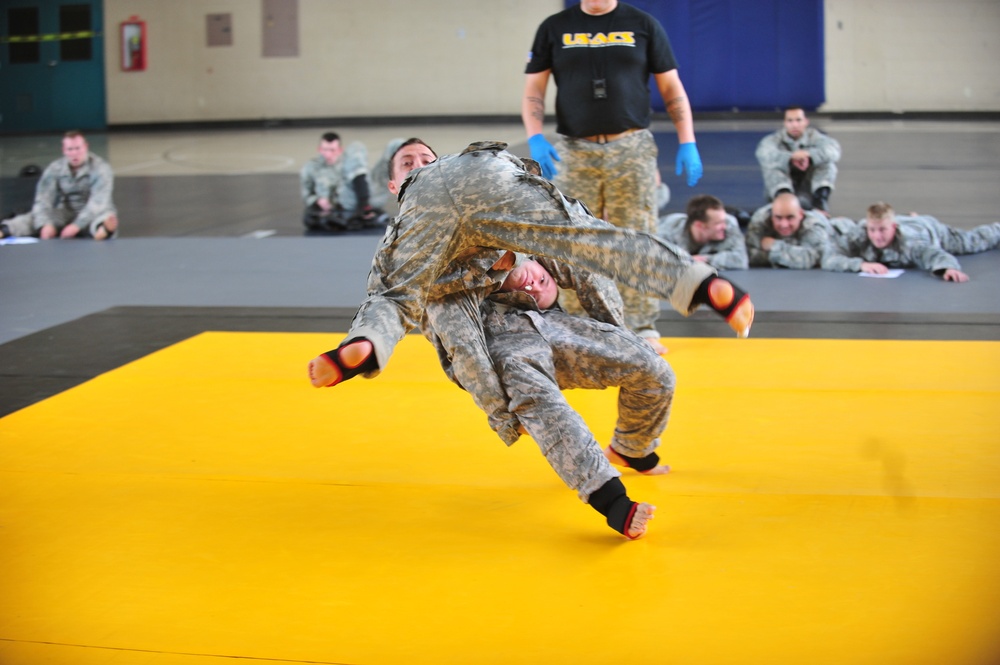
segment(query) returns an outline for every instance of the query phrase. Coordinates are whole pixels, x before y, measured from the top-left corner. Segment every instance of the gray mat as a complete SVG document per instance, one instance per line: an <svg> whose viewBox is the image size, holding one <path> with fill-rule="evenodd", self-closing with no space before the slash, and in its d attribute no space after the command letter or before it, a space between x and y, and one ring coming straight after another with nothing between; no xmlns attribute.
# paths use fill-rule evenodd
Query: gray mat
<svg viewBox="0 0 1000 665"><path fill-rule="evenodd" d="M356 308L364 299L366 278L379 238L372 236L347 236L331 238L188 238L120 239L104 243L84 241L42 242L30 245L0 246L0 344L63 323L116 306L205 307L333 307ZM908 271L897 279L864 278L856 274L758 269L731 272L728 276L751 293L763 321L768 312L934 315L996 315L1000 310L996 287L1000 282L1000 251L962 257L963 268L973 277L969 283L953 284L919 271Z"/></svg>

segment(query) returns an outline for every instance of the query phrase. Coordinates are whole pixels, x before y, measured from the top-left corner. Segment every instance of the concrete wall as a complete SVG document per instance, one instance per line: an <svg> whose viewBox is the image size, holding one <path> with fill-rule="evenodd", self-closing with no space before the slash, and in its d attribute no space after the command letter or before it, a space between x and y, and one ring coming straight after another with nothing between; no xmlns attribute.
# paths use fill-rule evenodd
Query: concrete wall
<svg viewBox="0 0 1000 665"><path fill-rule="evenodd" d="M519 115L524 63L538 22L563 7L562 0L299 0L299 58L262 58L262 1L254 0L105 0L108 114L109 124L343 117ZM826 0L827 100L824 111L1000 111L1000 0ZM119 68L118 24L134 15L148 22L148 70L122 73ZM206 46L206 16L229 13L233 21L233 46Z"/></svg>
<svg viewBox="0 0 1000 665"><path fill-rule="evenodd" d="M519 114L524 64L538 22L562 7L558 0L417 0L299 0L299 58L262 58L262 5L261 0L105 0L107 68L108 120L110 124L276 118ZM148 22L148 69L144 72L119 72L117 25L133 14ZM233 46L206 46L206 14L233 14Z"/></svg>
<svg viewBox="0 0 1000 665"><path fill-rule="evenodd" d="M999 111L1000 104L1000 0L825 0L825 29L827 102L823 111Z"/></svg>

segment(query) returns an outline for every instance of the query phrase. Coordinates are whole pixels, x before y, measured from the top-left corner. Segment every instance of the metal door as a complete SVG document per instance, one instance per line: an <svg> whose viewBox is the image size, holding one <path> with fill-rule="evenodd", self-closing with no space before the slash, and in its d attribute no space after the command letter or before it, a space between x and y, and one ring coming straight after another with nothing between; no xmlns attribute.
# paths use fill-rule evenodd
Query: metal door
<svg viewBox="0 0 1000 665"><path fill-rule="evenodd" d="M0 122L0 133L60 132L72 129L89 130L106 128L106 104L104 62L103 8L102 0L3 0L0 4Z"/></svg>

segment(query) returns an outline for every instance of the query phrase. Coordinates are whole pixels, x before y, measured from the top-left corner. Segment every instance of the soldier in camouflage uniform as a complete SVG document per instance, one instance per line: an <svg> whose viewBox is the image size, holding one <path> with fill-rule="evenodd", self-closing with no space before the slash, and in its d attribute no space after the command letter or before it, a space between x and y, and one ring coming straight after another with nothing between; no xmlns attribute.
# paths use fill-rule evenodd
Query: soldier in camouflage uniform
<svg viewBox="0 0 1000 665"><path fill-rule="evenodd" d="M502 287L485 298L473 291L459 292L428 303L421 329L437 350L446 375L470 393L475 401L487 414L491 426L509 446L525 431L533 437L546 459L565 484L608 519L608 525L632 539L641 536L656 507L638 504L639 519L624 520L633 505L609 460L650 475L668 472L669 467L658 465L657 447L669 415L674 383L673 371L646 342L624 327L621 300L613 281L542 258L538 261L524 260L510 272ZM601 389L619 385L619 420L610 446L604 453L581 416L570 406L560 389L575 388ZM585 309L593 318L568 314L557 305L558 287L576 290ZM623 504L613 511L608 504L621 495Z"/></svg>
<svg viewBox="0 0 1000 665"><path fill-rule="evenodd" d="M716 277L716 271L653 235L620 229L594 217L581 203L563 196L548 180L527 171L523 162L507 151L504 142L473 143L461 154L436 158L431 150L417 156L421 144L404 145L393 160L397 174L415 169L395 191L399 191L400 213L388 228L375 257L368 283L368 296L353 320L347 343L362 337L373 346L369 368L349 367L351 377L359 373L374 376L386 363L399 340L419 323L428 297L483 285L467 275L459 275L446 286L439 281L452 261L504 249L560 259L578 268L598 273L667 299L678 312L688 314L704 303L719 312L740 336L748 335L754 310L748 296L726 280ZM319 380L343 381L334 367L324 367Z"/></svg>
<svg viewBox="0 0 1000 665"><path fill-rule="evenodd" d="M321 136L317 156L306 163L300 172L300 189L302 199L306 207L303 216L303 222L308 229L334 231L378 225L386 221L383 212L371 204L371 188L368 175L367 150L359 141L343 148L339 135L329 131Z"/></svg>
<svg viewBox="0 0 1000 665"><path fill-rule="evenodd" d="M359 374L373 378L386 364L397 341L424 316L428 302L465 293L465 317L476 319L479 302L506 279L502 250L558 255L578 268L612 275L667 299L685 314L705 303L721 314L740 336L748 335L754 312L748 296L728 281L715 276L714 271L652 235L621 230L593 217L581 203L563 197L554 186L504 149L504 143L486 142L471 145L463 153L439 158L421 140L415 139L405 142L392 160L394 175L389 188L399 196L400 214L387 230L373 263L368 285L369 296L357 314L342 345L313 359L309 365L310 380L315 387L334 386ZM622 485L611 481L596 503L592 492L589 503L609 518L609 524L630 537L641 535L652 512L629 500ZM642 530L633 529L633 516L642 523Z"/></svg>
<svg viewBox="0 0 1000 665"><path fill-rule="evenodd" d="M759 143L755 153L763 175L766 196L770 202L782 191L792 192L799 196L802 207L827 213L829 209L828 199L834 188L837 174L837 163L842 155L839 142L819 130L809 127L809 121L801 107L789 107L784 110L784 128L764 137Z"/></svg>
<svg viewBox="0 0 1000 665"><path fill-rule="evenodd" d="M661 218L657 232L659 236L676 244L690 253L695 260L704 262L719 270L740 270L748 268L748 258L745 238L735 217L726 213L723 202L715 196L705 194L693 197L688 201L686 213L672 213Z"/></svg>
<svg viewBox="0 0 1000 665"><path fill-rule="evenodd" d="M783 192L776 197L773 203L762 207L753 214L746 233L746 242L750 266L779 267L794 269L808 269L820 267L822 259L830 252L830 244L836 241L830 236L834 231L830 221L816 211L803 211L798 198L790 192Z"/></svg>
<svg viewBox="0 0 1000 665"><path fill-rule="evenodd" d="M388 142L377 162L370 174L370 182L372 190L370 202L373 207L384 210L389 200L389 194L388 183L390 178L389 171L391 158L406 139L400 138L394 138Z"/></svg>
<svg viewBox="0 0 1000 665"><path fill-rule="evenodd" d="M80 237L101 240L116 236L118 226L117 212L112 200L114 175L110 166L105 160L89 152L87 141L79 131L69 131L62 138L63 157L51 163L43 172L38 183L32 211L0 222L0 237L15 236L37 236L43 239Z"/></svg>
<svg viewBox="0 0 1000 665"><path fill-rule="evenodd" d="M834 270L883 274L891 267L915 267L932 272L947 281L964 282L969 280L954 255L979 253L1000 247L1000 222L981 225L969 230L951 227L928 215L896 215L892 207L883 201L869 206L866 216L837 248L838 263L824 261L824 267Z"/></svg>

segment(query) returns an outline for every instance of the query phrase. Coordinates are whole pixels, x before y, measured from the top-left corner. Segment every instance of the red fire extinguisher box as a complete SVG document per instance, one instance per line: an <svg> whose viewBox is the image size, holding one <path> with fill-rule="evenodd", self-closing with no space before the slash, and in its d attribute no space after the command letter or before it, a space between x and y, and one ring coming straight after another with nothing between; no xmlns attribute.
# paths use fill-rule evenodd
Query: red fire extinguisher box
<svg viewBox="0 0 1000 665"><path fill-rule="evenodd" d="M145 71L147 63L147 57L146 22L141 20L136 16L131 16L127 21L123 21L120 25L121 45L121 70L126 71Z"/></svg>

